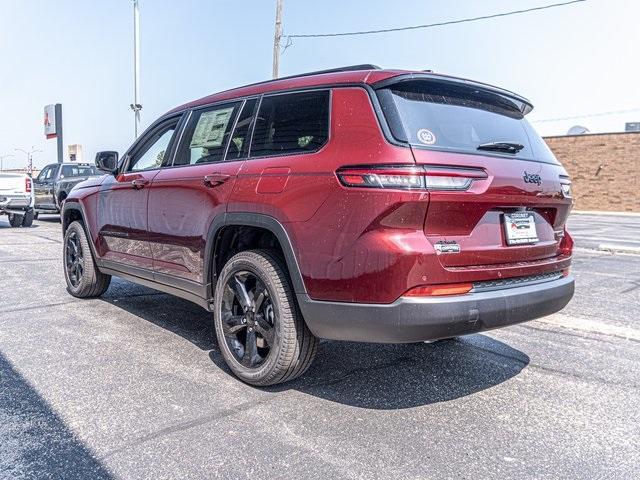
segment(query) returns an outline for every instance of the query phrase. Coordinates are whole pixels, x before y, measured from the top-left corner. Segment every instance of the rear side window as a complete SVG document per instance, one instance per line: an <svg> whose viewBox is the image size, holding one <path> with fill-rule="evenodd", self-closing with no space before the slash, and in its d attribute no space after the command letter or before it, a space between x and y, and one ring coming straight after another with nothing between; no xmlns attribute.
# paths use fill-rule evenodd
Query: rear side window
<svg viewBox="0 0 640 480"><path fill-rule="evenodd" d="M394 137L417 147L448 151L496 154L523 159L535 159L546 162L558 163L542 140L526 120L522 112L523 104L518 100L472 85L461 85L435 80L417 80L394 84L377 92L387 121ZM517 145L518 151L506 152L488 145L502 142Z"/></svg>
<svg viewBox="0 0 640 480"><path fill-rule="evenodd" d="M90 166L80 165L65 165L62 167L61 178L78 177L84 177L88 176L95 175L95 169Z"/></svg>
<svg viewBox="0 0 640 480"><path fill-rule="evenodd" d="M328 90L267 96L263 97L257 116L250 153L251 157L273 156L297 153L310 153L318 150L328 141L329 123L329 105L330 95Z"/></svg>

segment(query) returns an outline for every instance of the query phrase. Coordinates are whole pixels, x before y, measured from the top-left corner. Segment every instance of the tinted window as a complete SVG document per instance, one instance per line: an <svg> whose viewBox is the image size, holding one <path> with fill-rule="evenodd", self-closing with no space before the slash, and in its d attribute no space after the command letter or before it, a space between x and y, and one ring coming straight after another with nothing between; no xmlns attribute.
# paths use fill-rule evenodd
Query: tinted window
<svg viewBox="0 0 640 480"><path fill-rule="evenodd" d="M40 173L37 178L39 182L43 182L48 180L52 178L54 170L54 166L46 166Z"/></svg>
<svg viewBox="0 0 640 480"><path fill-rule="evenodd" d="M545 161L555 161L552 154L541 146L543 142L524 118L521 102L500 94L473 86L452 84L440 81L413 81L393 85L377 92L394 137L416 146L441 150L466 151L477 153L479 145L494 142L508 142L524 146L516 153L504 153L504 155L530 159L535 158ZM482 152L495 154L499 152Z"/></svg>
<svg viewBox="0 0 640 480"><path fill-rule="evenodd" d="M263 97L257 117L251 148L251 157L311 152L316 151L324 145L328 139L329 109L329 91L312 91Z"/></svg>
<svg viewBox="0 0 640 480"><path fill-rule="evenodd" d="M194 112L184 136L185 140L182 144L173 165L188 165L217 162L222 161L231 132L239 104L228 104Z"/></svg>
<svg viewBox="0 0 640 480"><path fill-rule="evenodd" d="M238 119L237 123L231 138L227 152L226 160L231 161L246 158L248 153L249 146L248 137L250 131L251 123L253 119L253 115L257 101L255 98L250 100L247 100Z"/></svg>
<svg viewBox="0 0 640 480"><path fill-rule="evenodd" d="M129 166L129 171L140 171L160 168L162 165L168 152L168 148L172 137L176 127L176 123L155 132L140 150L136 152Z"/></svg>
<svg viewBox="0 0 640 480"><path fill-rule="evenodd" d="M93 167L84 165L62 165L61 178L78 177L85 177L97 174Z"/></svg>

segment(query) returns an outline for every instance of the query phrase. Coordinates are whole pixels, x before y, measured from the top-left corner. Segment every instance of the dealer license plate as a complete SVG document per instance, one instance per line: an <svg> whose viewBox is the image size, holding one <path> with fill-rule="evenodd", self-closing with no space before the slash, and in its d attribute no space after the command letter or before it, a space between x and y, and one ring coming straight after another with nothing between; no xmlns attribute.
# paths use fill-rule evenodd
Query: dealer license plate
<svg viewBox="0 0 640 480"><path fill-rule="evenodd" d="M504 223L507 245L515 245L535 243L539 241L537 234L534 214L529 212L513 212L515 213L504 214Z"/></svg>

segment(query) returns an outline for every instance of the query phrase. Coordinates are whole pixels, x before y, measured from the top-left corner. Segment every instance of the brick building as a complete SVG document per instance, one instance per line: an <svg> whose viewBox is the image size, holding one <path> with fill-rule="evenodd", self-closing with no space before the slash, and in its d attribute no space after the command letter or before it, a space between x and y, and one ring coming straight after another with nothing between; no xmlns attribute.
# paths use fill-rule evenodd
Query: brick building
<svg viewBox="0 0 640 480"><path fill-rule="evenodd" d="M640 212L640 132L626 132L622 133L591 134L545 137L545 140L556 156L568 171L572 179L572 187L576 210L594 210Z"/></svg>

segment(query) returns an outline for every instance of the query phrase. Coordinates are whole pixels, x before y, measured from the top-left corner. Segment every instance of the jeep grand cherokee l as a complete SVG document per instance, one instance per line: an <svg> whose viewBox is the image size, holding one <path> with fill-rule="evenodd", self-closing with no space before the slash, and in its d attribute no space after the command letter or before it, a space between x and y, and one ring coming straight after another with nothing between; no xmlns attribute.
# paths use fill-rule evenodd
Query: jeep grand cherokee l
<svg viewBox="0 0 640 480"><path fill-rule="evenodd" d="M112 274L193 301L213 313L219 348L233 373L252 385L267 385L291 380L306 371L314 356L319 338L369 342L414 342L452 337L523 322L561 310L573 296L574 281L569 272L573 243L564 226L572 204L569 176L524 117L533 107L525 98L494 86L433 73L387 70L361 65L265 82L215 94L174 109L155 122L120 159L116 152L99 152L95 164L108 174L83 182L70 193L63 207L64 271L69 293L77 297L96 297L107 290Z"/></svg>

